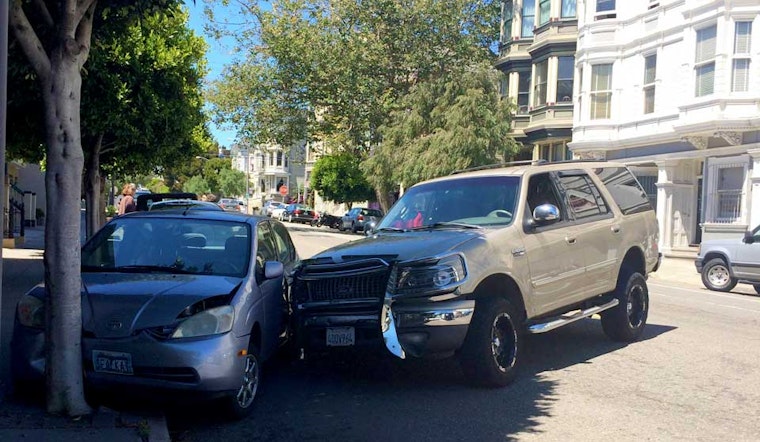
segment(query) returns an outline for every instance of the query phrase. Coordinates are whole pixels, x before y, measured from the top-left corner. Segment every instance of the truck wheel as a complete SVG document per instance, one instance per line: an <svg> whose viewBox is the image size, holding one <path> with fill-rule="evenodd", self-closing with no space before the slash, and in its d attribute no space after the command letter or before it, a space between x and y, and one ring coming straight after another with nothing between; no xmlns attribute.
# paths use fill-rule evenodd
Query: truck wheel
<svg viewBox="0 0 760 442"><path fill-rule="evenodd" d="M731 277L728 265L726 263L722 258L714 258L707 262L702 271L701 278L705 287L711 290L725 292L732 290L737 285L737 280Z"/></svg>
<svg viewBox="0 0 760 442"><path fill-rule="evenodd" d="M649 302L648 297L648 288L644 276L637 272L622 269L614 295L619 301L618 305L601 313L601 323L605 334L614 341L631 342L639 338L645 327L648 315Z"/></svg>
<svg viewBox="0 0 760 442"><path fill-rule="evenodd" d="M511 383L515 378L522 358L523 334L523 329L519 321L517 312L510 302L501 298L478 301L460 356L460 363L468 382L481 386L492 387L502 387Z"/></svg>

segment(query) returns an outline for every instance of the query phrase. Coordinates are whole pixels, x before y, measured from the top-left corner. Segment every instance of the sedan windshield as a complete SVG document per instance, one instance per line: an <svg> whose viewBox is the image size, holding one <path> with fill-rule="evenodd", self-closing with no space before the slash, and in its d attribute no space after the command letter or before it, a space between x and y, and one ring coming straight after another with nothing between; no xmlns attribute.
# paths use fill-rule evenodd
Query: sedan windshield
<svg viewBox="0 0 760 442"><path fill-rule="evenodd" d="M512 223L519 189L519 177L490 176L486 177L454 178L415 186L409 189L391 209L379 225L377 230L388 231L428 228L455 228L502 227Z"/></svg>
<svg viewBox="0 0 760 442"><path fill-rule="evenodd" d="M125 217L116 219L101 230L82 249L82 271L89 272L162 273L221 275L245 277L249 266L251 250L251 231L247 223L182 218L142 217Z"/></svg>

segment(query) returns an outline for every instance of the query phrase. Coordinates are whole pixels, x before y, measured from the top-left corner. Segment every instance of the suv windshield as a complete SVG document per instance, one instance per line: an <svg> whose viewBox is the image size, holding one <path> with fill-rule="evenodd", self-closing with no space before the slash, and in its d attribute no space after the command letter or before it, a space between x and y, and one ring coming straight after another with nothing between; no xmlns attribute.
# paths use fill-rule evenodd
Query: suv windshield
<svg viewBox="0 0 760 442"><path fill-rule="evenodd" d="M423 184L410 188L392 208L378 226L378 230L386 229L388 230L451 226L456 227L489 226L503 227L513 223L516 202L519 189L519 178L512 176L482 176L484 177L456 178Z"/></svg>
<svg viewBox="0 0 760 442"><path fill-rule="evenodd" d="M98 232L82 249L82 271L87 272L106 271L152 273L183 273L234 276L246 276L250 261L251 239L250 227L245 223L183 218L159 217L125 217L116 219Z"/></svg>

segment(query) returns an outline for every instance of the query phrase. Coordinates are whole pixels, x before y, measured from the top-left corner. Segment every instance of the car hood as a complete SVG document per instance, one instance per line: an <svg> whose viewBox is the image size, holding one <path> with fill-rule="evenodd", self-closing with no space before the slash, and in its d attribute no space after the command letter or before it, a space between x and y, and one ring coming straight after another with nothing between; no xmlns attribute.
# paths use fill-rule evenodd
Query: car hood
<svg viewBox="0 0 760 442"><path fill-rule="evenodd" d="M241 278L208 275L142 274L107 273L83 273L82 320L84 332L99 338L117 338L130 336L143 329L172 325L182 310L201 300L222 295L231 297L241 282Z"/></svg>
<svg viewBox="0 0 760 442"><path fill-rule="evenodd" d="M306 264L313 263L337 263L369 258L380 258L390 262L415 260L443 254L460 246L464 243L484 236L485 232L481 230L422 230L399 233L381 233L358 240L345 243L326 250L305 261Z"/></svg>

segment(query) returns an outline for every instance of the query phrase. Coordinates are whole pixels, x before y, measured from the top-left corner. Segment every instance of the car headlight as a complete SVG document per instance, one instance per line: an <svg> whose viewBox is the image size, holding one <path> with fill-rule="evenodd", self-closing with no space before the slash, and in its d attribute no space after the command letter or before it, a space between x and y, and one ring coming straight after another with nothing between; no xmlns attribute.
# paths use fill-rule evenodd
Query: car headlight
<svg viewBox="0 0 760 442"><path fill-rule="evenodd" d="M409 295L433 293L452 291L467 277L464 259L461 255L456 254L444 257L435 262L425 261L401 265L397 268L395 278L391 278L391 285L390 290L397 295Z"/></svg>
<svg viewBox="0 0 760 442"><path fill-rule="evenodd" d="M170 338L184 338L205 336L225 333L230 331L232 327L234 318L234 309L228 305L213 308L197 313L181 322L172 334Z"/></svg>
<svg viewBox="0 0 760 442"><path fill-rule="evenodd" d="M45 305L44 300L34 296L26 294L21 298L17 305L17 317L20 324L27 327L38 328L42 329L45 325Z"/></svg>

